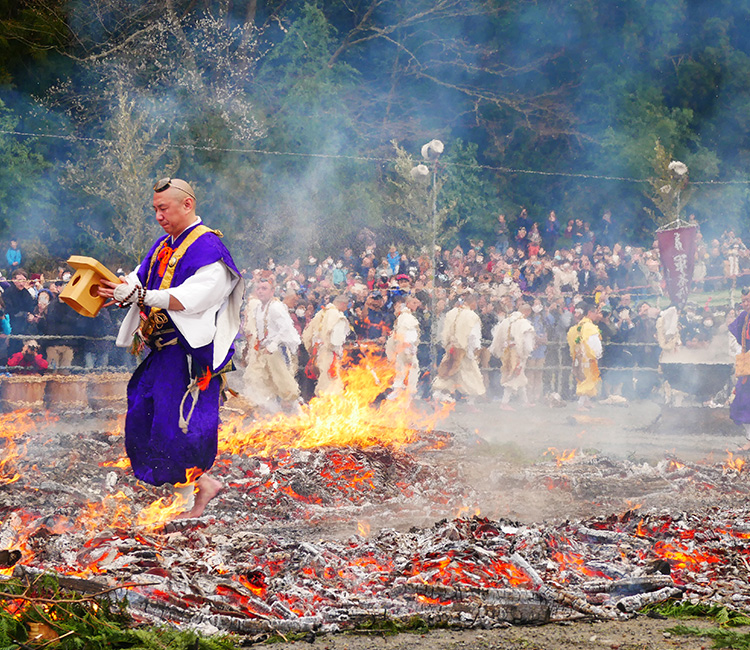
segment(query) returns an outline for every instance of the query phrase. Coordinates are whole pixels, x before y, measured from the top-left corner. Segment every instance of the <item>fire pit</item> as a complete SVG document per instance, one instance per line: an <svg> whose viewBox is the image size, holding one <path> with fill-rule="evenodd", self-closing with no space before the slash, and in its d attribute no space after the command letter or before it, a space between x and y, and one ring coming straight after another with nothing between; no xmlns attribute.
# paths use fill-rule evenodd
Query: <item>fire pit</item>
<svg viewBox="0 0 750 650"><path fill-rule="evenodd" d="M300 417L257 422L226 412L215 473L226 485L201 519L167 521L162 507L146 507L169 492L134 482L122 453L121 423L94 419L51 421L21 413L6 414L0 424L5 461L0 465L0 551L7 551L5 574L30 575L52 571L83 592L111 589L111 598L126 598L136 618L197 626L203 630L261 634L273 631L334 631L358 625L378 612L398 621L419 614L427 623L474 627L580 619L623 620L647 604L675 598L745 609L749 599L750 516L740 507L750 490L742 457L688 464L670 456L655 464L603 457L579 450L553 450L529 465L492 460L476 436L434 431L443 414L386 401L372 408L372 372L368 381L355 373L350 378L348 399L315 400ZM513 500L520 511L537 499L552 503L561 515L579 511L587 515L541 522L477 513L480 504Z"/></svg>

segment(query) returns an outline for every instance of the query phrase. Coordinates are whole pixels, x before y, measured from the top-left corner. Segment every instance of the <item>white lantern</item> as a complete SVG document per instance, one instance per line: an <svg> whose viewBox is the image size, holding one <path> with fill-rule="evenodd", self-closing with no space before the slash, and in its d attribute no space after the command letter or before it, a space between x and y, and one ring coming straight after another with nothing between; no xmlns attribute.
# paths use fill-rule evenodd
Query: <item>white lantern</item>
<svg viewBox="0 0 750 650"><path fill-rule="evenodd" d="M435 160L443 153L444 149L444 144L440 140L434 139L422 146L421 153L422 157L426 160Z"/></svg>

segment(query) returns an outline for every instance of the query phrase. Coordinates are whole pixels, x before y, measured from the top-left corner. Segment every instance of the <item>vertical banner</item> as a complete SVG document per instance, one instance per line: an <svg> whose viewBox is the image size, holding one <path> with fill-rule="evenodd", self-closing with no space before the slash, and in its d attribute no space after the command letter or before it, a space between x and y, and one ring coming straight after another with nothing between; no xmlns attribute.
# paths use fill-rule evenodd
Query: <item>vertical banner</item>
<svg viewBox="0 0 750 650"><path fill-rule="evenodd" d="M687 300L690 291L694 268L697 230L697 226L687 226L659 231L656 233L666 287L672 303L679 307L683 306Z"/></svg>

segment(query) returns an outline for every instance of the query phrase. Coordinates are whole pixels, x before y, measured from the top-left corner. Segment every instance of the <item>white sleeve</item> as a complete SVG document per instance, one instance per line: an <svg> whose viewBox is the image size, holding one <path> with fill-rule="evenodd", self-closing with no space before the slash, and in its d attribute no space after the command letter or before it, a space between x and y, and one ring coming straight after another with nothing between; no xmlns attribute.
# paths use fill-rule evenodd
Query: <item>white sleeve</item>
<svg viewBox="0 0 750 650"><path fill-rule="evenodd" d="M603 353L603 349L601 339L599 335L593 334L587 339L587 344L594 354L597 359L601 358Z"/></svg>
<svg viewBox="0 0 750 650"><path fill-rule="evenodd" d="M411 345L415 344L418 340L418 332L417 328L407 328L403 333L403 342L406 344Z"/></svg>
<svg viewBox="0 0 750 650"><path fill-rule="evenodd" d="M226 265L219 261L200 268L180 285L166 290L183 305L185 314L199 314L219 305L227 298L233 287L232 280L232 275ZM174 316L175 312L171 311L169 315Z"/></svg>
<svg viewBox="0 0 750 650"><path fill-rule="evenodd" d="M349 325L346 318L343 317L335 323L331 330L329 338L331 346L335 349L341 349L343 346L349 331Z"/></svg>
<svg viewBox="0 0 750 650"><path fill-rule="evenodd" d="M192 348L199 348L214 341L214 366L223 360L239 330L240 322L240 312L244 283L240 277L234 275L223 262L216 262L200 269L178 287L167 289L170 293L182 303L185 309L180 311L169 311L169 316Z"/></svg>
<svg viewBox="0 0 750 650"><path fill-rule="evenodd" d="M523 336L524 346L524 356L529 356L534 350L536 346L536 334L532 326L530 329L526 330Z"/></svg>
<svg viewBox="0 0 750 650"><path fill-rule="evenodd" d="M265 346L270 352L274 352L282 344L291 349L292 353L295 353L300 343L300 337L294 325L288 310L284 304L274 301L269 307L269 323L267 341Z"/></svg>
<svg viewBox="0 0 750 650"><path fill-rule="evenodd" d="M164 290L177 299L186 308L181 311L169 311L169 316L192 348L199 348L214 341L214 367L224 359L239 329L240 321L240 312L244 283L240 277L234 275L223 262L219 261L203 267L179 286ZM132 342L132 337L140 322L138 305L133 305L123 322L118 334L117 345L125 347ZM137 273L137 268L128 278Z"/></svg>
<svg viewBox="0 0 750 650"><path fill-rule="evenodd" d="M481 345L481 323L479 320L472 328L467 340L467 351L471 356Z"/></svg>

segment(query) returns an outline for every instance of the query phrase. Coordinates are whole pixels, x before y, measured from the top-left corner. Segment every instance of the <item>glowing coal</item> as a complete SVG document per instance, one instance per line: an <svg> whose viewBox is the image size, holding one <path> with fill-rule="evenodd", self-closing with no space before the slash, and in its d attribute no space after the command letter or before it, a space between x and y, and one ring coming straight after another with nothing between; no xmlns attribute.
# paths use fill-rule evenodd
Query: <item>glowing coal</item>
<svg viewBox="0 0 750 650"><path fill-rule="evenodd" d="M468 626L491 626L506 622L542 622L580 617L623 618L647 603L677 597L737 607L750 602L748 574L750 516L736 506L750 491L747 473L724 463L687 463L670 457L655 466L588 456L580 450L551 451L542 462L520 466L501 465L472 487L466 477L477 442L414 426L433 417L384 400L374 407L380 384L358 398L315 400L299 417L255 423L236 414L221 430L221 454L213 471L226 485L202 519L163 522L172 515L156 502L170 491L136 483L122 459L122 435L113 422L107 431L85 423L53 422L17 414L5 421L5 446L18 452L4 475L18 477L0 488L0 572L55 572L81 589L119 587L112 597L126 597L138 617L256 634L270 630L333 630L354 625L385 609L395 618L419 614L429 621ZM579 506L587 517L543 524L516 521L498 515L455 518L457 512L478 512L478 505L531 496Z"/></svg>

